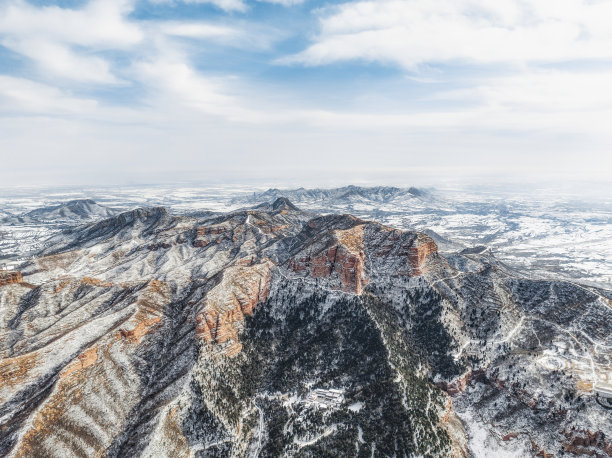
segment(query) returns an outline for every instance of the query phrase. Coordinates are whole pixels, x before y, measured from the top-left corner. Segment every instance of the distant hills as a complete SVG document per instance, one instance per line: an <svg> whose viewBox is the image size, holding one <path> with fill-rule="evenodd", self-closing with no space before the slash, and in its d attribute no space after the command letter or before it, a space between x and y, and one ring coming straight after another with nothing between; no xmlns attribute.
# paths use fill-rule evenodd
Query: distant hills
<svg viewBox="0 0 612 458"><path fill-rule="evenodd" d="M91 221L111 217L121 212L121 210L111 208L97 203L90 199L79 199L60 203L56 205L42 207L19 215L0 215L0 222L6 224L23 224L45 222L60 222L69 221L70 223Z"/></svg>
<svg viewBox="0 0 612 458"><path fill-rule="evenodd" d="M400 199L413 198L424 198L430 196L429 191L413 187L407 188L402 188L385 186L367 187L351 185L343 187L327 189L319 188L305 189L307 188L287 189L283 190L276 188L271 188L263 192L250 194L250 196L233 199L233 203L248 203L269 202L282 197L287 198L296 203L311 203L344 204L357 203L362 202L366 203L370 202L387 203Z"/></svg>

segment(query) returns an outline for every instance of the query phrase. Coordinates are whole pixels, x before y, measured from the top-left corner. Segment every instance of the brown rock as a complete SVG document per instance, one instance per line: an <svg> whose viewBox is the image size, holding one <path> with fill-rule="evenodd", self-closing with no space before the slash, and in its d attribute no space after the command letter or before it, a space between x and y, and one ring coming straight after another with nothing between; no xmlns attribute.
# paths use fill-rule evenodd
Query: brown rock
<svg viewBox="0 0 612 458"><path fill-rule="evenodd" d="M472 381L485 381L486 377L485 374L485 370L479 369L474 371L470 370L462 376L447 383L444 382L436 383L436 387L437 386L448 393L449 395L453 396L462 392L463 392Z"/></svg>
<svg viewBox="0 0 612 458"><path fill-rule="evenodd" d="M0 362L0 401L5 401L1 388L11 387L23 382L27 375L39 362L39 358L37 352L34 352L23 355L5 359Z"/></svg>
<svg viewBox="0 0 612 458"><path fill-rule="evenodd" d="M305 273L314 278L327 278L335 276L339 279L340 289L346 292L360 294L368 281L364 273L365 250L363 246L363 232L364 226L360 225L347 230L334 231L333 239L336 243L322 252L313 257L309 255L294 258L288 261L288 268L297 273Z"/></svg>
<svg viewBox="0 0 612 458"><path fill-rule="evenodd" d="M223 354L230 357L238 353L242 348L239 339L239 333L242 329L245 315L251 315L257 305L268 297L272 263L268 261L255 265L245 266L243 262L228 268L224 273L222 282L211 290L206 297L203 310L196 315L196 335L208 343L221 345Z"/></svg>
<svg viewBox="0 0 612 458"><path fill-rule="evenodd" d="M93 347L78 355L76 359L65 368L60 377L66 377L70 376L73 372L80 371L90 366L96 362L98 358L98 349L95 347Z"/></svg>
<svg viewBox="0 0 612 458"><path fill-rule="evenodd" d="M454 458L467 458L470 456L468 448L468 437L462 423L453 408L452 400L448 397L447 400L444 412L441 418L441 424L448 432L451 443L451 456Z"/></svg>
<svg viewBox="0 0 612 458"><path fill-rule="evenodd" d="M0 271L0 287L11 284L22 283L23 281L22 274L18 271Z"/></svg>
<svg viewBox="0 0 612 458"><path fill-rule="evenodd" d="M571 431L566 431L565 436L567 440L563 442L563 446L567 452L579 455L594 455L601 456L601 452L608 456L612 456L612 442L606 438L606 435L600 431L593 432L586 430L573 430Z"/></svg>
<svg viewBox="0 0 612 458"><path fill-rule="evenodd" d="M545 450L541 449L540 448L533 440L531 440L531 444L532 448L534 451L536 456L544 458L552 458L555 456L552 454L548 454Z"/></svg>
<svg viewBox="0 0 612 458"><path fill-rule="evenodd" d="M114 285L110 282L105 282L102 280L95 278L89 277L85 277L81 279L82 283L98 287L110 287Z"/></svg>
<svg viewBox="0 0 612 458"><path fill-rule="evenodd" d="M424 266L428 257L432 254L437 252L437 246L434 241L426 237L430 240L419 240L419 238L415 241L415 245L408 248L408 255L409 261L413 270L413 275L420 275L426 272L425 271Z"/></svg>

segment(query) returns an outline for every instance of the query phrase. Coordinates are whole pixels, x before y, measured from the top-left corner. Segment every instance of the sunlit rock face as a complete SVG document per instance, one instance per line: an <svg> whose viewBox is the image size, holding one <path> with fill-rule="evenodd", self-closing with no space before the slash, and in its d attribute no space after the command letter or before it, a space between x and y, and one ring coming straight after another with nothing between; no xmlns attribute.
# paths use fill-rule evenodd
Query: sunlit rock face
<svg viewBox="0 0 612 458"><path fill-rule="evenodd" d="M448 263L428 234L395 229L347 215L320 216L303 212L284 197L266 204L225 214L199 217L174 216L162 208L139 209L71 229L55 237L17 272L0 272L0 456L128 456L485 456L513 452L520 455L610 454L611 418L590 393L594 382L611 379L612 315L609 292L562 282L529 280L482 251L466 252Z"/></svg>

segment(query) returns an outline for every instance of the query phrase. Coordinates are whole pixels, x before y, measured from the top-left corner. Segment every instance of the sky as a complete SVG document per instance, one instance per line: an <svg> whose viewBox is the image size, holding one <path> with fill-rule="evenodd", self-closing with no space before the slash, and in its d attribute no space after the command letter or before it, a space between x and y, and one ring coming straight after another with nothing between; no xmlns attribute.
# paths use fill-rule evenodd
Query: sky
<svg viewBox="0 0 612 458"><path fill-rule="evenodd" d="M375 181L379 184L434 185L445 180L496 182L507 180L608 182L612 169L612 27L612 2L605 0L381 0L373 1L259 0L0 0L0 187L64 184L124 184L181 181L224 182L276 181L288 184Z"/></svg>

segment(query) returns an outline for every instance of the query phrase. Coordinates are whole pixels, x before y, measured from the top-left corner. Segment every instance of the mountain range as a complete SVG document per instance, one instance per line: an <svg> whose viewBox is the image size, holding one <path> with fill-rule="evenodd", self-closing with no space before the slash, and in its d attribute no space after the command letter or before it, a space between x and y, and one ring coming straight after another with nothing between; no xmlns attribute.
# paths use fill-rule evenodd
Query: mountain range
<svg viewBox="0 0 612 458"><path fill-rule="evenodd" d="M399 199L422 197L426 197L430 195L428 191L414 187L406 188L383 186L367 187L351 185L343 187L326 189L322 188L316 188L308 189L304 188L280 190L274 187L262 192L256 192L251 195L234 198L231 202L238 203L251 203L272 201L278 198L284 197L298 203L318 203L319 205L343 203L383 202L387 203Z"/></svg>
<svg viewBox="0 0 612 458"><path fill-rule="evenodd" d="M46 222L56 223L65 222L72 225L97 219L108 218L121 212L118 210L101 205L90 199L79 199L39 208L17 215L8 215L3 217L0 223L5 224L28 224Z"/></svg>
<svg viewBox="0 0 612 458"><path fill-rule="evenodd" d="M0 273L0 454L13 457L122 456L270 456L504 456L612 455L612 425L609 412L593 396L594 383L610 382L612 363L612 292L564 281L533 279L502 263L482 246L447 255L440 252L434 239L423 232L402 230L347 214L320 214L303 211L285 195L272 201L223 214L175 215L160 207L136 209L58 232L16 272ZM372 194L386 200L397 191L379 190Z"/></svg>

